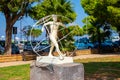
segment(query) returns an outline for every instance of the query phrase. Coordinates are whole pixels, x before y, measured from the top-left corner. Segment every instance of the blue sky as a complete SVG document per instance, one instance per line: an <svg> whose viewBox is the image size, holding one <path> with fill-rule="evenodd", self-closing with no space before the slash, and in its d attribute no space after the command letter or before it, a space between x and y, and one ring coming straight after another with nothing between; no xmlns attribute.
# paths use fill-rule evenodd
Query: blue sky
<svg viewBox="0 0 120 80"><path fill-rule="evenodd" d="M80 0L71 0L72 4L73 2L74 9L77 14L77 19L76 17L75 23L79 25L81 28L84 24L82 22L82 18L83 20L85 16L87 16L84 11L80 4ZM14 26L18 27L18 32L17 36L20 37L20 34L19 36L20 32L19 34L20 24L21 22L21 26L33 25L34 23L34 21L29 17L25 18L27 17L23 18L21 21L17 21ZM1 12L0 15L0 36L5 36L5 30L6 26L4 16Z"/></svg>

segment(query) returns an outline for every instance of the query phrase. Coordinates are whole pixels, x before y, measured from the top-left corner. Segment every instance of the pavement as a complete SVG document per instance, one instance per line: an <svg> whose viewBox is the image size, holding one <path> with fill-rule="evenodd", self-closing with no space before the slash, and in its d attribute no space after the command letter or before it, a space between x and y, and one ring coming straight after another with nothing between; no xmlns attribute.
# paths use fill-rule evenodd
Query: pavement
<svg viewBox="0 0 120 80"><path fill-rule="evenodd" d="M80 59L93 58L98 58L103 57L116 56L120 56L120 54L90 54L88 55L89 54L86 55L74 56L73 59ZM0 67L3 67L14 66L27 64L31 64L34 60L30 60L32 61L22 61L8 62L0 63Z"/></svg>
<svg viewBox="0 0 120 80"><path fill-rule="evenodd" d="M88 54L86 55L74 56L73 59L80 59L93 58L98 58L105 57L116 56L120 56L120 54Z"/></svg>
<svg viewBox="0 0 120 80"><path fill-rule="evenodd" d="M0 67L4 67L13 66L22 65L26 64L30 64L34 61L32 60L30 61L21 61L9 62L0 63Z"/></svg>

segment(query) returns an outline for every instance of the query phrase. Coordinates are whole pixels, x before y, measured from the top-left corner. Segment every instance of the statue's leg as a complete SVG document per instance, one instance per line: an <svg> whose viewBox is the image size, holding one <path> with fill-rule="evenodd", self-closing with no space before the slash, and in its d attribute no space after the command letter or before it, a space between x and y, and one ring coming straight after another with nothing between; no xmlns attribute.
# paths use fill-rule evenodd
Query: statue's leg
<svg viewBox="0 0 120 80"><path fill-rule="evenodd" d="M56 39L53 35L50 35L50 38L52 42L56 48L57 51L59 55L61 60L64 59L64 56L61 52L59 48L59 46Z"/></svg>
<svg viewBox="0 0 120 80"><path fill-rule="evenodd" d="M50 51L48 55L49 57L53 57L52 53L54 48L54 45L51 41L51 44Z"/></svg>

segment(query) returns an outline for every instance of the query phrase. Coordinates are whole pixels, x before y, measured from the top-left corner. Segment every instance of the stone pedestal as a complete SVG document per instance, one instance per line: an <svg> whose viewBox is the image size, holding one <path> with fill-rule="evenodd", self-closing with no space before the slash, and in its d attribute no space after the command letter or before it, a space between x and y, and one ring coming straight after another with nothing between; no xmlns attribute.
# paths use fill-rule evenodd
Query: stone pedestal
<svg viewBox="0 0 120 80"><path fill-rule="evenodd" d="M44 63L36 62L36 61L32 63L30 67L30 80L84 80L84 69L83 64L77 63L73 63L59 64L54 64Z"/></svg>

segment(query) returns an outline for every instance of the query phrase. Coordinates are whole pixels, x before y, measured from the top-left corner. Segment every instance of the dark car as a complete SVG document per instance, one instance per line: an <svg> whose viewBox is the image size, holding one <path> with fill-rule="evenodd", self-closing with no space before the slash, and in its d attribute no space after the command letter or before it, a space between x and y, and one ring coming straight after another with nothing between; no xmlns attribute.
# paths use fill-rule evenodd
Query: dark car
<svg viewBox="0 0 120 80"><path fill-rule="evenodd" d="M120 40L118 41L113 42L113 45L119 47L120 47Z"/></svg>
<svg viewBox="0 0 120 80"><path fill-rule="evenodd" d="M83 39L85 38L77 40L76 40L74 44L77 49L93 49L94 47L93 43L91 42L87 39Z"/></svg>
<svg viewBox="0 0 120 80"><path fill-rule="evenodd" d="M23 51L32 51L33 50L31 44L30 43L26 43L25 42Z"/></svg>
<svg viewBox="0 0 120 80"><path fill-rule="evenodd" d="M12 43L12 54L19 54L20 53L19 48L19 47Z"/></svg>
<svg viewBox="0 0 120 80"><path fill-rule="evenodd" d="M33 47L38 43L34 41L35 42L33 42L28 41L24 43L24 47L23 51L33 51Z"/></svg>
<svg viewBox="0 0 120 80"><path fill-rule="evenodd" d="M110 40L105 40L105 41L101 43L100 48L102 52L113 52L114 51L113 48L113 42ZM98 42L94 42L94 48L98 48L99 47L99 43Z"/></svg>
<svg viewBox="0 0 120 80"><path fill-rule="evenodd" d="M0 54L3 54L4 53L4 49L0 44Z"/></svg>
<svg viewBox="0 0 120 80"><path fill-rule="evenodd" d="M47 40L43 40L45 41L42 41L39 45L35 47L35 51L40 51L45 52L49 52L50 48L49 42Z"/></svg>
<svg viewBox="0 0 120 80"><path fill-rule="evenodd" d="M11 46L12 50L12 54L19 54L20 53L19 48L20 47L16 46L13 42ZM2 46L3 49L5 46L5 41L1 40L3 41L0 41L0 45ZM5 50L4 48L3 50Z"/></svg>
<svg viewBox="0 0 120 80"><path fill-rule="evenodd" d="M38 42L39 41L30 42L25 42L24 47L24 51L33 51L38 53L41 52L49 52L49 48L50 48L48 41L44 40L46 41Z"/></svg>

